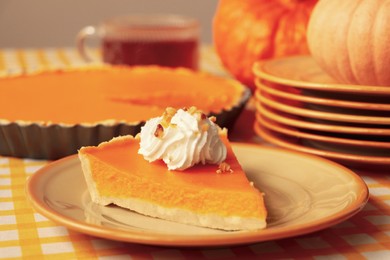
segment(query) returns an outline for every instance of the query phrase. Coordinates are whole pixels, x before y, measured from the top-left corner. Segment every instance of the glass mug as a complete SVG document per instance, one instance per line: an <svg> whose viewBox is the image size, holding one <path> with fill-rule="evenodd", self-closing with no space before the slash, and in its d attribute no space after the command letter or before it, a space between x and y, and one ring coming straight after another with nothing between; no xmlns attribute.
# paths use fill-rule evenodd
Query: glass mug
<svg viewBox="0 0 390 260"><path fill-rule="evenodd" d="M89 62L94 60L90 54L86 42L88 38L97 37L101 42L101 47L102 61L109 64L142 65L157 65L171 67L183 67L197 70L199 65L199 48L200 26L197 20L189 17L174 15L130 15L128 16L114 17L104 22L98 26L88 26L82 29L77 36L77 47L80 54L84 60Z"/></svg>

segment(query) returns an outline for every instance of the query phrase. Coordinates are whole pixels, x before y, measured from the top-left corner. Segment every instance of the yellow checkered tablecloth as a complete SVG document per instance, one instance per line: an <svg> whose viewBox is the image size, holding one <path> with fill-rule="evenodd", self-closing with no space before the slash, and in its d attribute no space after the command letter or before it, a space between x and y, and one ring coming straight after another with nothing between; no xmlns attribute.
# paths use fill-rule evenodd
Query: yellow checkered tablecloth
<svg viewBox="0 0 390 260"><path fill-rule="evenodd" d="M0 156L0 259L24 258L29 259L162 259L229 259L233 258L250 259L273 259L277 258L288 259L390 259L390 169L386 172L358 172L366 182L371 194L370 200L364 209L352 218L328 229L303 236L254 244L231 247L209 248L180 248L158 247L112 241L94 237L69 230L49 220L32 209L27 201L25 194L25 180L38 169L46 165L47 161L13 158ZM0 74L18 74L22 72L32 72L44 69L53 69L85 65L73 48L57 48L55 49L6 49L0 50ZM218 60L210 48L204 48L202 52L202 70L221 73L221 68Z"/></svg>
<svg viewBox="0 0 390 260"><path fill-rule="evenodd" d="M86 64L84 60L79 55L75 48L47 48L43 49L0 49L0 75L16 75L22 73L32 73L37 71L85 66ZM207 46L202 46L200 54L200 70L209 72L214 74L227 75L227 74L223 69L217 57L213 51L213 49ZM92 58L98 59L99 55L99 51L91 51ZM97 65L102 63L96 62Z"/></svg>

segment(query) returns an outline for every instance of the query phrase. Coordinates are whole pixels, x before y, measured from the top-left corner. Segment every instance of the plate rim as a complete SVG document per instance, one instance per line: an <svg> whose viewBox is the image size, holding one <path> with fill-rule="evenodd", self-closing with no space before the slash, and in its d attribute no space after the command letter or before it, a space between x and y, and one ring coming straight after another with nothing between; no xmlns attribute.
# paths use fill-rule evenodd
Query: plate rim
<svg viewBox="0 0 390 260"><path fill-rule="evenodd" d="M87 223L72 219L55 212L43 203L34 192L34 186L41 180L41 176L50 173L51 169L60 165L74 160L78 160L77 154L68 156L50 163L41 168L27 179L25 190L26 194L31 206L39 213L51 220L72 230L82 233L102 238L125 242L159 246L190 247L207 247L237 245L261 242L277 239L281 239L310 233L324 229L339 223L351 217L360 211L365 205L369 198L369 191L367 186L363 179L351 170L337 163L314 155L272 147L261 146L257 144L236 142L232 142L232 146L248 147L270 151L274 151L307 158L321 163L325 163L340 170L342 174L346 174L351 176L356 184L361 188L359 195L348 207L331 215L315 221L291 227L281 227L276 230L269 229L231 233L196 236L190 235L171 235L142 232L138 232L133 230L131 232L108 227L104 227Z"/></svg>
<svg viewBox="0 0 390 260"><path fill-rule="evenodd" d="M380 136L390 136L390 129L370 128L357 127L351 126L335 125L331 125L323 124L301 120L294 115L288 114L294 118L292 118L279 114L285 112L278 111L271 111L264 106L259 102L255 102L256 111L262 115L280 123L295 127L299 127L307 129L315 130L319 130L328 132L339 133L356 134L360 134Z"/></svg>
<svg viewBox="0 0 390 260"><path fill-rule="evenodd" d="M390 165L390 157L368 156L359 155L330 151L325 151L311 147L307 147L302 145L290 142L283 139L272 134L273 131L271 130L267 133L268 130L264 128L256 121L254 128L256 133L263 138L269 142L280 146L289 149L293 149L294 151L298 151L324 157L331 159L337 159L346 162L375 164L382 165Z"/></svg>
<svg viewBox="0 0 390 260"><path fill-rule="evenodd" d="M261 114L257 114L256 119L260 124L273 131L281 133L287 135L309 139L314 140L330 143L346 145L362 147L367 148L367 147L383 149L390 148L390 142L381 142L361 140L349 139L344 138L340 137L335 137L323 135L319 135L300 131L294 127L281 124L272 120L273 119L263 117Z"/></svg>
<svg viewBox="0 0 390 260"><path fill-rule="evenodd" d="M302 95L304 94L299 95L291 92L291 88L295 88L292 86L283 86L287 88L282 92L280 89L261 83L258 77L255 81L256 89L255 93L256 95L258 90L264 91L270 95L282 98L296 101L300 101L306 103L315 104L325 106L341 108L345 108L358 109L370 111L374 110L375 111L390 111L390 104L376 103L363 102L343 100L328 98L310 96Z"/></svg>
<svg viewBox="0 0 390 260"><path fill-rule="evenodd" d="M294 115L326 120L330 120L340 122L358 123L362 124L379 125L390 125L390 117L365 116L345 114L343 113L337 113L320 111L298 106L302 104L293 105L288 103L278 102L280 101L272 99L273 95L266 93L261 94L261 91L259 92L256 91L255 96L258 102L262 103L276 110ZM279 99L279 97L275 97L273 98ZM300 101L296 103L301 103Z"/></svg>
<svg viewBox="0 0 390 260"><path fill-rule="evenodd" d="M390 95L390 87L357 85L353 85L333 83L318 83L285 78L274 75L266 71L265 66L275 62L291 61L292 60L301 59L314 60L313 56L307 55L294 55L292 56L275 58L271 59L256 61L253 66L252 70L256 77L268 81L284 85L292 86L298 88L318 90L329 92L361 93L362 94L386 95ZM322 69L319 70L324 73Z"/></svg>

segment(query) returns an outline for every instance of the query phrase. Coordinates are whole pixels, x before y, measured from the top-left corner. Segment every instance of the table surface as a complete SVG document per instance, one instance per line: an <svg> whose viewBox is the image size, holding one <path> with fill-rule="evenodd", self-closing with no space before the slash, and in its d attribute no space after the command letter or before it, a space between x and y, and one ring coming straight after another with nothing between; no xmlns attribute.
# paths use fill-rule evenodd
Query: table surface
<svg viewBox="0 0 390 260"><path fill-rule="evenodd" d="M184 248L160 247L118 242L90 236L72 231L49 220L32 209L25 196L25 183L27 178L40 168L46 165L48 161L0 157L0 258L55 259L83 258L94 259L220 259L238 258L249 259L262 257L266 258L311 259L390 259L390 169L382 172L354 171L361 176L368 185L370 193L370 199L364 209L350 219L339 224L321 231L302 236L292 238L246 245L212 248ZM39 70L86 66L73 48L46 48L44 49L0 49L0 75L39 71ZM201 70L216 74L228 75L223 69L212 49L208 47L203 47L201 53ZM255 136L251 127L252 121L251 111L247 109L239 119L239 123L247 124L246 131L233 132L233 139L248 142L255 142L261 145L266 145L260 138Z"/></svg>

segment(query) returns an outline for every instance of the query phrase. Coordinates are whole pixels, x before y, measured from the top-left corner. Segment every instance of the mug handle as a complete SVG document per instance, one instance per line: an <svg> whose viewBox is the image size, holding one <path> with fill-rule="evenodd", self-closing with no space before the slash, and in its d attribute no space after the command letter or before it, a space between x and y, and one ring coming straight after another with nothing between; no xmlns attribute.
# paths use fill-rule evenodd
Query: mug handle
<svg viewBox="0 0 390 260"><path fill-rule="evenodd" d="M89 38L98 36L98 32L97 27L93 26L87 26L83 28L82 28L77 35L76 40L77 48L78 52L83 59L87 62L100 62L94 58L91 54L91 51L89 51L87 46L86 45L86 40Z"/></svg>

